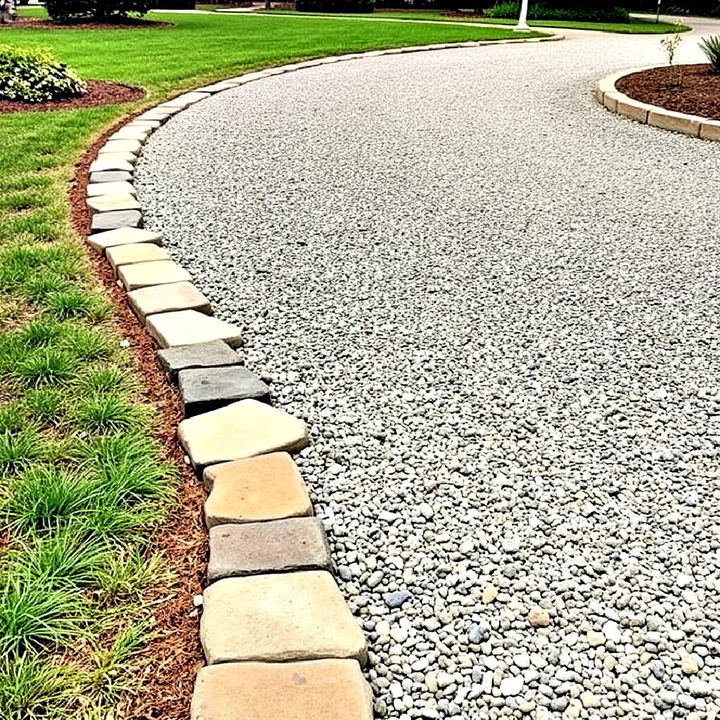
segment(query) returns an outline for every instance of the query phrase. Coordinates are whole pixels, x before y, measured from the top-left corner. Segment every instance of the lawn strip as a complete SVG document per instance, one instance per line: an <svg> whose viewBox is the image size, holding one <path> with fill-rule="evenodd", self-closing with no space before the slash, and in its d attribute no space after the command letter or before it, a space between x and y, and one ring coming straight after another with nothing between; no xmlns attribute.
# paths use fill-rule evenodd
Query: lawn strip
<svg viewBox="0 0 720 720"><path fill-rule="evenodd" d="M300 13L290 10L259 10L257 14L289 15L311 17L362 19L378 21L387 20L401 20L417 22L443 22L457 24L496 25L512 29L517 23L517 18L497 18L468 13L453 13L446 11L419 10L393 11L378 10L371 14L315 13ZM530 27L587 30L626 34L663 34L688 31L692 29L690 26L664 22L656 22L633 17L629 23L595 22L552 20L528 20Z"/></svg>

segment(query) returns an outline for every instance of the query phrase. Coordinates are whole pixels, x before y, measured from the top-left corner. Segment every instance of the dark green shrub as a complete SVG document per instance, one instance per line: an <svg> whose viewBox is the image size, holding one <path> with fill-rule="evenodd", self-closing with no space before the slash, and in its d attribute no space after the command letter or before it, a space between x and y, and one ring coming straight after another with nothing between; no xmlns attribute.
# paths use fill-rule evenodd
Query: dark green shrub
<svg viewBox="0 0 720 720"><path fill-rule="evenodd" d="M706 56L711 65L712 65L715 72L720 73L720 35L715 35L702 38L699 43L699 46Z"/></svg>
<svg viewBox="0 0 720 720"><path fill-rule="evenodd" d="M151 7L151 0L47 0L46 5L47 12L54 21L60 23L68 23L88 19L96 21L110 22L124 19L132 15L144 15Z"/></svg>
<svg viewBox="0 0 720 720"><path fill-rule="evenodd" d="M87 90L85 83L66 65L58 61L50 50L19 48L0 44L0 98L8 100L34 103L45 102L84 94Z"/></svg>
<svg viewBox="0 0 720 720"><path fill-rule="evenodd" d="M683 15L720 17L720 0L677 0L667 5L663 3L661 12L665 15ZM654 11L654 5L651 11ZM647 9L651 9L649 5Z"/></svg>
<svg viewBox="0 0 720 720"><path fill-rule="evenodd" d="M573 3L565 3L560 0L556 0L551 6L538 2L529 4L528 19L597 22L629 22L630 18L628 11L624 8L607 4L583 2L579 0ZM519 12L519 2L504 1L498 3L484 13L489 17L510 18L518 17Z"/></svg>
<svg viewBox="0 0 720 720"><path fill-rule="evenodd" d="M195 0L157 0L157 2L153 3L152 7L158 9L195 9L196 4Z"/></svg>
<svg viewBox="0 0 720 720"><path fill-rule="evenodd" d="M374 0L296 0L295 9L299 12L332 13L372 13L374 10Z"/></svg>

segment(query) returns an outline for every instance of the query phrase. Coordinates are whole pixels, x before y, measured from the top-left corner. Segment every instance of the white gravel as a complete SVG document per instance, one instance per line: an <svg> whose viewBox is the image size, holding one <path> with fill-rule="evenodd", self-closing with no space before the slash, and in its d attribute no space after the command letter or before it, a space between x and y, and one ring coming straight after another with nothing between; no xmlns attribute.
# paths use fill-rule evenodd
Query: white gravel
<svg viewBox="0 0 720 720"><path fill-rule="evenodd" d="M720 561L718 549L720 414L720 235L718 229L720 146L623 120L596 105L590 94L595 79L621 67L662 61L658 39L594 35L558 43L459 50L370 59L288 74L221 94L182 113L151 138L139 168L138 184L149 227L166 232L172 252L216 305L219 316L247 328L246 363L272 381L276 404L309 420L314 442L299 460L329 533L342 588L369 635L377 715L395 718L716 718L720 705Z"/></svg>

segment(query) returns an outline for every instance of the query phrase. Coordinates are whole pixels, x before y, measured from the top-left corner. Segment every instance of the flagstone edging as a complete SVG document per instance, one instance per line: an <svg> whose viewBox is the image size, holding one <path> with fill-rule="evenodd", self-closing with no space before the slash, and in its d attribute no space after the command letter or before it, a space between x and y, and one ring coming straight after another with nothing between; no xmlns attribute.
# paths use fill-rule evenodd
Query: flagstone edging
<svg viewBox="0 0 720 720"><path fill-rule="evenodd" d="M672 111L661 107L641 102L632 98L617 90L616 83L625 76L651 69L662 67L668 67L666 63L620 71L606 76L598 81L595 88L595 96L598 102L611 111L639 122L663 129L681 133L706 140L720 141L720 121L712 120L699 116Z"/></svg>
<svg viewBox="0 0 720 720"><path fill-rule="evenodd" d="M246 368L234 349L242 345L241 329L214 317L211 303L163 248L163 234L142 229L142 211L132 179L136 163L148 137L176 113L219 92L272 76L333 63L385 55L501 44L556 41L564 38L560 36L426 45L333 56L248 73L187 92L144 111L108 137L90 166L86 196L92 226L86 242L105 256L136 317L158 344L158 357L170 380L179 385L186 417L178 426L178 438L197 474L201 476L209 493L204 516L209 529L210 563L200 633L207 664L198 675L191 708L191 720L219 720L240 705L248 720L271 720L276 709L292 704L298 718L322 717L331 720L373 720L373 696L360 668L368 660L367 642L333 578L328 545L322 524L315 518L306 485L290 455L310 442L305 422L271 406L264 383Z"/></svg>

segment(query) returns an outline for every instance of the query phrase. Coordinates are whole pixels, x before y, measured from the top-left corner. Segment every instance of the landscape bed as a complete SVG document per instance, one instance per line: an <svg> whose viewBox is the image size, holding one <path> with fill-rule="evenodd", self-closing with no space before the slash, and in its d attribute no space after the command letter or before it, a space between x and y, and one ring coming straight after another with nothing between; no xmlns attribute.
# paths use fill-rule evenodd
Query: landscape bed
<svg viewBox="0 0 720 720"><path fill-rule="evenodd" d="M710 64L694 64L659 67L627 75L619 79L616 83L617 90L638 101L673 111L720 121L720 74L714 72Z"/></svg>

